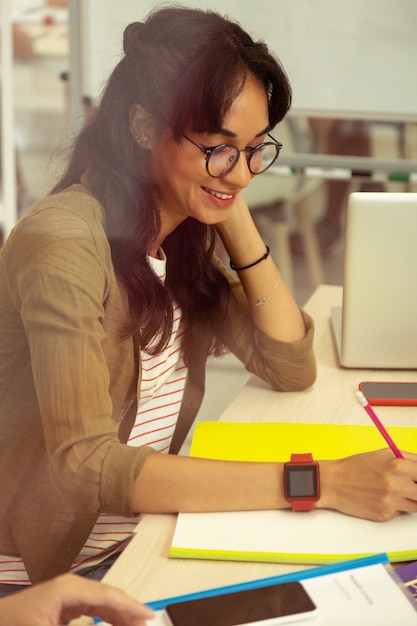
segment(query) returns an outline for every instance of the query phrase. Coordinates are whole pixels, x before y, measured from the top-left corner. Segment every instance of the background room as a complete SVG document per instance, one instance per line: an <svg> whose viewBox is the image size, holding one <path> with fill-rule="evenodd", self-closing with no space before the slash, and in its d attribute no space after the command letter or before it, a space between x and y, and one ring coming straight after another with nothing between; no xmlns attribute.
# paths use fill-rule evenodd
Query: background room
<svg viewBox="0 0 417 626"><path fill-rule="evenodd" d="M417 18L417 6L414 0L354 0L347 4L339 0L259 0L256 4L246 0L187 1L181 4L217 9L237 19L255 35L266 40L283 62L294 88L294 103L291 113L272 134L285 145L274 171L258 178L246 195L266 240L299 304L303 305L319 283L342 285L344 204L347 194L352 190L417 191L417 88L413 76L417 42L413 31ZM139 20L158 2L149 0L30 0L3 0L1 6L2 52L1 56L2 104L2 188L0 226L5 236L30 203L48 192L63 161L66 146L97 99L105 78L120 56L122 28L130 21ZM203 419L216 418L248 378L234 358L228 357L210 364L206 400L200 413Z"/></svg>

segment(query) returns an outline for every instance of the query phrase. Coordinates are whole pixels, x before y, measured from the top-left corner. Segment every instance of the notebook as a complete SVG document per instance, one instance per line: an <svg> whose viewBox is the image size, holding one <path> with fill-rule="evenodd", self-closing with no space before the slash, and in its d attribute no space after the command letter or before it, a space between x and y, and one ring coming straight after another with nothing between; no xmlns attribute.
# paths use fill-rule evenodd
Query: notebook
<svg viewBox="0 0 417 626"><path fill-rule="evenodd" d="M367 192L355 192L350 195L346 211L343 306L331 309L331 323L340 365L350 368L405 369L417 369L417 296L416 279L417 257L417 193Z"/></svg>
<svg viewBox="0 0 417 626"><path fill-rule="evenodd" d="M186 558L310 564L323 564L382 553L388 553L391 561L408 561L417 559L417 514L402 515L387 522L380 523L345 515L337 511L320 509L304 514L285 509L281 510L240 511L203 513L179 513L169 555L174 558ZM293 452L311 451L316 459L334 459L381 448L386 445L375 425L322 424L282 422L266 423L198 422L194 432L190 454L195 457L242 461L287 461ZM417 453L417 428L392 426L388 430L400 449Z"/></svg>

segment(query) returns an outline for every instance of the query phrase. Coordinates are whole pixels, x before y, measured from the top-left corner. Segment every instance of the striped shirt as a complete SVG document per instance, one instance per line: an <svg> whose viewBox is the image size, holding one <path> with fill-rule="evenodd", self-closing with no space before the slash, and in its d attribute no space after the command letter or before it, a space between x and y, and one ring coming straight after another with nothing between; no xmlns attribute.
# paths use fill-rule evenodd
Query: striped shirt
<svg viewBox="0 0 417 626"><path fill-rule="evenodd" d="M165 350L160 354L152 355L147 352L141 352L142 373L140 391L140 400L135 422L128 441L128 445L135 446L149 445L161 453L168 453L180 410L186 381L187 371L183 361L181 348L183 331L180 306L173 302L173 326L170 340ZM126 542L130 539L141 516L127 518L103 513L98 519L86 543L73 564L71 571L76 572L99 563L115 552L122 550ZM19 584L31 584L21 558L0 556L0 583ZM166 258L161 250L162 259L149 258L148 263L163 283L166 275Z"/></svg>

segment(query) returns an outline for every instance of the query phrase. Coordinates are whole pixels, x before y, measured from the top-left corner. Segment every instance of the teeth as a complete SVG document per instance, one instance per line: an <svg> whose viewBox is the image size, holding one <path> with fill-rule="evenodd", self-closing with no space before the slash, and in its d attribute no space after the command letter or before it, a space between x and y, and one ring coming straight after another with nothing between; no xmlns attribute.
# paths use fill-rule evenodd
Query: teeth
<svg viewBox="0 0 417 626"><path fill-rule="evenodd" d="M233 194L225 194L218 192L217 192L210 190L206 190L212 195L218 198L223 199L231 199L233 196Z"/></svg>

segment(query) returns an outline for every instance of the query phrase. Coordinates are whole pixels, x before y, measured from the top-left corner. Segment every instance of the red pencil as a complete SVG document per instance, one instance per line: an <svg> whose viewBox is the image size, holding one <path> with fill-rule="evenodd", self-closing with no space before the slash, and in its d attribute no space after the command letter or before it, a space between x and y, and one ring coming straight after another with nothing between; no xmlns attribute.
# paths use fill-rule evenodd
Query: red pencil
<svg viewBox="0 0 417 626"><path fill-rule="evenodd" d="M361 391L357 391L356 395L359 402L364 408L379 431L386 441L396 457L404 459L403 455L396 445L375 413L373 409L369 404L365 396Z"/></svg>

